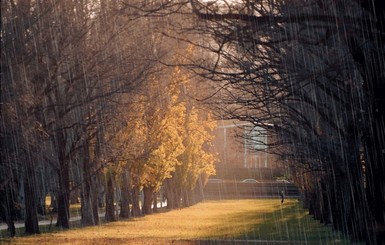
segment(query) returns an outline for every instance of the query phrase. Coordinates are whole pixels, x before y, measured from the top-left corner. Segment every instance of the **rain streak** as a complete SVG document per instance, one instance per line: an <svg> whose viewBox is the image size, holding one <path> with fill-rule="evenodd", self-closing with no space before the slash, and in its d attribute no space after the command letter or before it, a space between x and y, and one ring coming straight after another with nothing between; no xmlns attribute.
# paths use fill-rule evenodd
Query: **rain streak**
<svg viewBox="0 0 385 245"><path fill-rule="evenodd" d="M76 228L100 227L109 236L86 240L56 240L73 244L91 243L128 244L296 244L385 244L385 3L381 0L364 1L358 0L174 0L11 0L1 2L1 85L0 242L13 244L37 242L32 234L42 234L39 242L52 242L44 234ZM128 231L134 228L132 221L147 222L144 215L161 224L152 229L150 223L145 225L149 235L124 235L109 229L118 223ZM192 212L182 219L173 218L174 225L162 219L179 212ZM184 235L183 225L195 235ZM190 224L184 223L193 217Z"/></svg>

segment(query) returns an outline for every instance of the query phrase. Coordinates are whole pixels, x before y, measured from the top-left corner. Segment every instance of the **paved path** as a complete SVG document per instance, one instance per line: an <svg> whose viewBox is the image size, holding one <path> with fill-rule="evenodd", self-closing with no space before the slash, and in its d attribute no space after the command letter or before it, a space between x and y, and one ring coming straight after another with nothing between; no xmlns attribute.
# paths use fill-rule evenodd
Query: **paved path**
<svg viewBox="0 0 385 245"><path fill-rule="evenodd" d="M40 220L39 222L39 226L44 225L49 225L51 224L51 220ZM19 221L15 222L15 228L21 228L25 226L24 221L18 222ZM6 223L0 222L0 231L3 230L7 230L8 227ZM78 221L81 220L81 216L70 217L70 222ZM52 220L52 224L53 226L56 225L57 218L56 220L55 216ZM103 213L104 214L99 214L99 218L104 218L105 214Z"/></svg>
<svg viewBox="0 0 385 245"><path fill-rule="evenodd" d="M15 222L15 228L21 228L25 226L24 221L18 221L20 222ZM40 221L39 222L39 226L44 225L49 225L51 224L51 220L42 220ZM8 227L6 223L2 222L0 222L0 231L3 230L7 230ZM81 216L75 216L70 218L70 222L78 221L81 220ZM157 204L158 208L165 207L167 204L167 202L163 202L162 204L159 203ZM99 213L99 218L103 218L105 217L105 213ZM52 225L54 225L56 224L56 220L55 216L52 220Z"/></svg>

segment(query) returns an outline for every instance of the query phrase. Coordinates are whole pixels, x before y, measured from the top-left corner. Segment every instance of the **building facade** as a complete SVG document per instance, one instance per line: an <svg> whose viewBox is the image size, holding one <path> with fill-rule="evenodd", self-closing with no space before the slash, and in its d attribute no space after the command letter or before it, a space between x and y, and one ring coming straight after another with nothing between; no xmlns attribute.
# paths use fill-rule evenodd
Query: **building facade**
<svg viewBox="0 0 385 245"><path fill-rule="evenodd" d="M279 164L275 155L269 154L264 151L266 148L269 140L265 130L266 129L255 127L251 129L250 124L237 121L223 120L218 122L217 128L214 132L213 151L218 154L217 173L236 171L243 172L247 172L251 174L249 177L259 177L250 173L254 172L258 173L271 171L271 169L279 168Z"/></svg>

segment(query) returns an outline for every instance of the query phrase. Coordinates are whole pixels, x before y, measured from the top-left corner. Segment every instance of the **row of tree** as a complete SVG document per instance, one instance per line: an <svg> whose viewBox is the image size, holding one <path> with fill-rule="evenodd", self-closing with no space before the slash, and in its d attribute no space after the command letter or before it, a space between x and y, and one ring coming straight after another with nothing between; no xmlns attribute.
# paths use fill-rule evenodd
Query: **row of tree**
<svg viewBox="0 0 385 245"><path fill-rule="evenodd" d="M168 80L157 62L179 42L192 45L193 51L186 50L184 59L173 59L177 63L182 63L206 80L212 81L216 90L207 100L222 119L237 119L264 128L269 139L266 150L280 156L304 194L303 201L315 217L348 235L355 241L366 240L370 245L384 240L385 212L385 170L384 79L385 7L382 0L365 1L355 0L294 0L289 2L276 0L202 1L122 1L115 3L86 1L68 2L55 1L43 5L38 1L24 5L13 2L1 5L6 11L2 20L2 57L2 81L11 81L2 87L2 106L11 101L3 120L3 141L14 149L1 152L8 162L20 162L24 175L24 191L30 195L37 163L44 162L56 167L59 207L59 225L68 226L68 192L74 185L69 174L82 176L82 206L91 207L97 169L105 169L107 189L112 189L118 172L122 183L133 182L132 199L137 198L138 186L143 186L145 213L151 212L152 193L164 185L170 205L178 205L184 188L192 188L199 173L212 171L211 167L180 163L202 158L209 162L212 155L201 154L198 142L203 142L209 138L203 134L194 136L191 132L203 132L193 123L199 120L199 114L190 102L184 102L186 81L177 66ZM110 161L108 155L115 156L114 162L130 159L136 163L112 168L103 167ZM262 137L251 127L249 137L251 141ZM128 108L135 115L124 121L124 109ZM176 42L163 46L165 37L174 37ZM119 146L130 144L130 150L122 154ZM26 195L26 203L33 205L34 198ZM138 212L136 201L132 213ZM43 148L52 154L41 154ZM185 169L192 169L198 171L193 174ZM146 87L142 86L145 81L151 82ZM3 176L12 176L8 170ZM174 81L163 84L163 80Z"/></svg>
<svg viewBox="0 0 385 245"><path fill-rule="evenodd" d="M144 15L167 16L182 13L191 15L195 19L186 30L200 36L200 40L183 39L188 42L193 42L199 51L210 55L184 64L202 77L213 82L216 91L206 101L213 106L219 118L244 121L251 123L250 133L242 136L250 143L266 136L270 138L264 150L278 155L294 180L302 190L304 204L314 217L351 237L352 241L365 241L369 244L381 244L385 239L385 140L385 75L385 6L384 1L336 0L280 1L276 0L202 1L184 1L169 1L155 7L151 4L138 6ZM254 128L263 127L265 132L257 132ZM255 144L266 144L261 140Z"/></svg>
<svg viewBox="0 0 385 245"><path fill-rule="evenodd" d="M37 210L44 204L45 196L50 193L57 216L57 226L69 229L70 203L72 198L81 202L81 220L84 225L95 225L99 223L98 206L106 204L106 221L116 220L115 205L120 202L120 216L124 218L151 213L157 202L154 197L161 187L165 190L168 206L172 208L189 205L200 200L198 191L209 175L214 173L215 156L208 151L211 139L210 132L215 126L208 111L200 109L191 96L196 92L196 87L185 71L179 66L168 67L160 64L168 61L178 62L177 50L192 54L192 48L185 45L176 45L175 41L165 39L161 32L168 33L168 18L139 18L135 9L129 7L120 1L45 1L16 1L2 1L1 58L1 123L0 208L1 218L7 222L11 236L15 235L14 219L20 204L25 211L25 233L39 233ZM141 208L139 197L142 190L144 198ZM117 189L122 193L118 199Z"/></svg>
<svg viewBox="0 0 385 245"><path fill-rule="evenodd" d="M197 73L219 85L218 91L209 101L222 118L246 121L253 125L247 138L252 141L259 138L253 135L253 127L265 127L269 140L267 150L279 156L302 191L304 204L316 218L349 236L355 241L366 241L369 245L385 241L385 179L385 141L385 95L385 78L384 73L385 61L385 7L383 1L347 1L323 0L298 1L246 0L242 1L214 1L209 3L190 1L193 14L200 20L194 30L211 40L205 44L197 43L200 48L212 54L213 60L197 60L190 64Z"/></svg>

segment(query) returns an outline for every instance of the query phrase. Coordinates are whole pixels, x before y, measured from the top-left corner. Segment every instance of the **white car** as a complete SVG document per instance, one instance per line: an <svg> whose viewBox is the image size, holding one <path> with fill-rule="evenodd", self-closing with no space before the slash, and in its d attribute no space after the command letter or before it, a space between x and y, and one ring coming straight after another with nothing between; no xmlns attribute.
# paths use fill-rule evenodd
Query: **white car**
<svg viewBox="0 0 385 245"><path fill-rule="evenodd" d="M260 182L254 179L245 179L240 182L242 183L258 183Z"/></svg>
<svg viewBox="0 0 385 245"><path fill-rule="evenodd" d="M279 179L277 180L276 181L276 182L285 183L291 183L287 180L283 179Z"/></svg>

